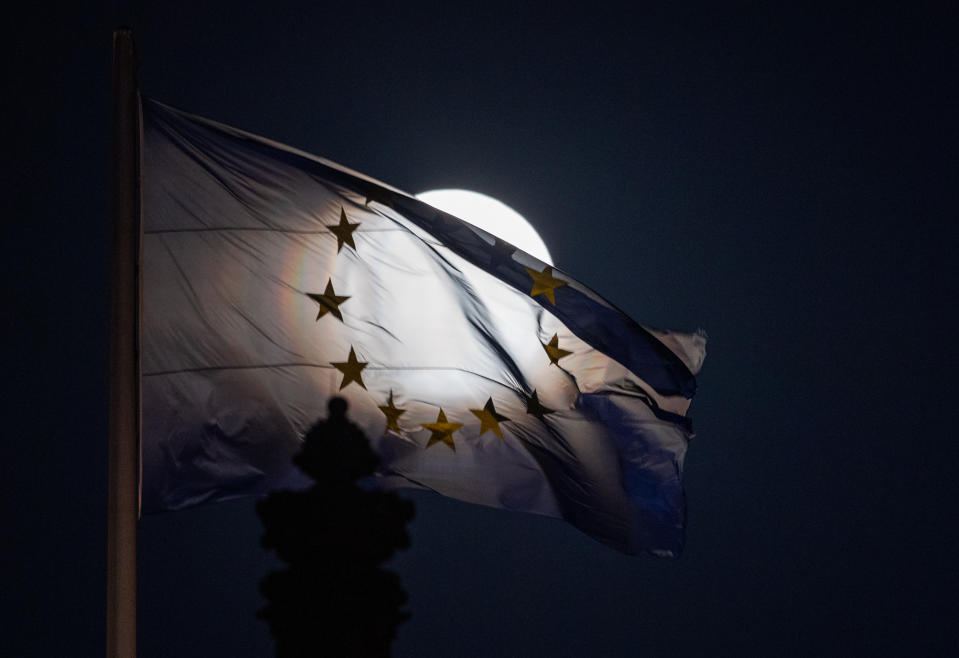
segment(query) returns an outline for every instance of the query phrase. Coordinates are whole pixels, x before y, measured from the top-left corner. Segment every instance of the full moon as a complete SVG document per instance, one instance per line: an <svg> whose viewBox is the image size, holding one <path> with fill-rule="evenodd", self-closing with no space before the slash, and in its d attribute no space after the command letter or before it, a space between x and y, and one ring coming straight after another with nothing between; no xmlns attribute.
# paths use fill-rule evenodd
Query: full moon
<svg viewBox="0 0 959 658"><path fill-rule="evenodd" d="M466 221L508 242L548 264L553 265L550 255L543 241L533 227L517 212L497 199L476 192L460 189L439 189L416 194L416 198L436 208Z"/></svg>

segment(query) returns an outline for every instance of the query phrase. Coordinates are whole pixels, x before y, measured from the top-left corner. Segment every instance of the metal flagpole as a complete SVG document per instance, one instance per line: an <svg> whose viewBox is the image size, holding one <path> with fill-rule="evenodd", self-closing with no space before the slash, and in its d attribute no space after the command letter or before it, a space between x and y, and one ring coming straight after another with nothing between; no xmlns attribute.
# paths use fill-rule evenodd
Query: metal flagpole
<svg viewBox="0 0 959 658"><path fill-rule="evenodd" d="M111 304L109 442L108 453L108 517L106 651L108 658L134 658L136 654L136 535L139 510L139 448L138 275L140 187L139 182L139 98L137 88L137 61L132 30L120 29L113 33L113 161L111 174L114 227Z"/></svg>

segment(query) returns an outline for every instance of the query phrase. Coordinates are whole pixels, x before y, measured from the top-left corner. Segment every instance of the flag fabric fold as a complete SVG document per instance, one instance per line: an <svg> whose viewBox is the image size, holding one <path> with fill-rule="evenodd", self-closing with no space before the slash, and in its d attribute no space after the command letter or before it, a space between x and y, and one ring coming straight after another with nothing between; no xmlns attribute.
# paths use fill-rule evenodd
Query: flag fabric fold
<svg viewBox="0 0 959 658"><path fill-rule="evenodd" d="M375 485L423 487L466 502L561 517L596 539L625 552L678 555L685 539L683 461L691 430L686 414L706 348L702 335L662 332L643 327L575 279L493 236L389 186L314 156L146 99L143 104L143 208L141 357L143 512L152 513L306 484L290 462L309 426L325 414L328 399L339 394L350 402L350 418L364 430L383 463Z"/></svg>

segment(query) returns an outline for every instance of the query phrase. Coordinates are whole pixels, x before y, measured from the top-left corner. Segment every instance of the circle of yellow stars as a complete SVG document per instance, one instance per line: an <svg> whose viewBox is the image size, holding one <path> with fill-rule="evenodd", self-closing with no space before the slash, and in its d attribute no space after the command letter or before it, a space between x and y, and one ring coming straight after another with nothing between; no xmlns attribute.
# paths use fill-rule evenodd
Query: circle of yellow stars
<svg viewBox="0 0 959 658"><path fill-rule="evenodd" d="M455 433L465 427L463 423L451 422L440 407L434 422L421 423L417 426L430 432L426 448L442 443L455 452ZM528 294L532 297L543 296L551 305L556 306L555 289L568 285L566 281L554 276L552 267L547 265L541 270L525 267L532 284ZM322 293L305 293L318 305L317 322L329 314L344 323L342 307L352 296L336 294L331 277ZM502 424L514 420L497 411L491 395L482 408L468 410L480 422L479 437L490 432L505 441ZM345 361L329 363L342 374L339 391L353 383L368 391L362 375L369 362L359 360L352 344ZM337 255L346 246L357 252L353 234L362 223L349 221L345 208L341 206L339 223L326 226L337 241ZM386 421L385 432L404 433L399 420L408 410L397 406L392 388L385 405L378 406ZM528 395L521 393L526 405L526 414L545 422L546 416L556 412L540 402L536 389ZM515 248L497 238L491 246L490 267L495 268L511 260ZM548 342L540 342L551 365L559 365L559 361L573 352L560 347L558 334L554 333ZM392 193L371 187L366 196L366 205L373 201L392 207Z"/></svg>

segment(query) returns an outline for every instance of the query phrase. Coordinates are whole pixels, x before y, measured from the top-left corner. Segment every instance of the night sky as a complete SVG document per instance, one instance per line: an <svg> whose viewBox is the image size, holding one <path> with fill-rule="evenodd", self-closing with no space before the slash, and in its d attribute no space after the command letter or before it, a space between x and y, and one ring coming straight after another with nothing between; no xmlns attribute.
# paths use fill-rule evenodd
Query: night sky
<svg viewBox="0 0 959 658"><path fill-rule="evenodd" d="M474 3L427 11L416 7L167 1L90 10L52 4L8 24L3 232L4 400L0 656L101 656L104 648L107 369L109 233L108 192L111 32L123 23L132 26L141 54L141 90L149 97L323 156L411 192L461 186L499 198L525 216L541 234L556 263L646 325L709 333L708 354L690 414L696 431L687 459L688 544L679 560L619 555L558 520L487 509L414 491L413 547L392 561L410 595L412 616L395 643L396 656L751 656L946 655L956 647L956 465L954 327L959 56L946 6L820 10L772 3L665 10L658 5L618 12L592 3L542 10ZM277 563L259 548L260 525L250 499L143 519L139 536L139 656L270 656L273 646L265 624L256 619L259 580Z"/></svg>

